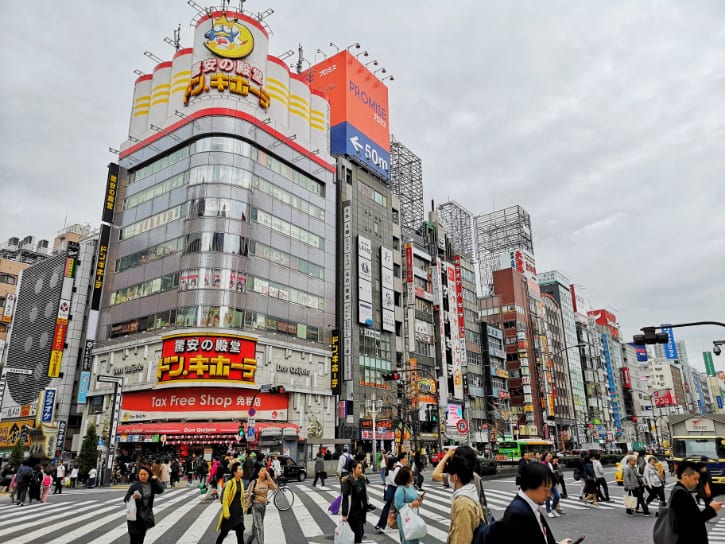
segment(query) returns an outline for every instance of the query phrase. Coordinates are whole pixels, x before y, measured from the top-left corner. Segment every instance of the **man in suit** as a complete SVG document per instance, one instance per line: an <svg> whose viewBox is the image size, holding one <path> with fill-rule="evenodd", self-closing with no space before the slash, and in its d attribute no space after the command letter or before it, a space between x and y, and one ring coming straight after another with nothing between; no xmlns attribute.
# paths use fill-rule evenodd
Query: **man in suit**
<svg viewBox="0 0 725 544"><path fill-rule="evenodd" d="M705 522L716 516L723 503L717 501L713 501L701 511L691 494L697 487L700 477L697 465L690 461L684 461L678 464L676 473L678 482L673 486L670 497L670 506L671 514L675 516L677 531L677 544L707 544L708 538Z"/></svg>
<svg viewBox="0 0 725 544"><path fill-rule="evenodd" d="M492 540L497 543L516 542L535 544L556 544L555 538L540 509L550 495L553 483L551 473L546 466L540 463L529 463L521 467L521 487L518 493L507 508L501 521L496 525ZM573 539L567 538L559 542L559 544L573 544Z"/></svg>

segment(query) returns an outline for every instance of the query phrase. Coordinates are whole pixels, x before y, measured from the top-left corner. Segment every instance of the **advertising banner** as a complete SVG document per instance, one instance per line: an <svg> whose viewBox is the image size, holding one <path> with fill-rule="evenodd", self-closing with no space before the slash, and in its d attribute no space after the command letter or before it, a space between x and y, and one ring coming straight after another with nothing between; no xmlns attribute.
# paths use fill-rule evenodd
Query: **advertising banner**
<svg viewBox="0 0 725 544"><path fill-rule="evenodd" d="M341 362L340 357L340 329L334 329L331 336L331 390L334 395L341 395L341 390L340 367Z"/></svg>
<svg viewBox="0 0 725 544"><path fill-rule="evenodd" d="M632 387L630 375L630 369L627 367L623 367L619 370L621 371L622 384L624 389L631 389Z"/></svg>
<svg viewBox="0 0 725 544"><path fill-rule="evenodd" d="M101 220L103 223L112 224L114 217L114 210L118 180L119 168L119 164L111 163L108 167L107 181L102 216Z"/></svg>
<svg viewBox="0 0 725 544"><path fill-rule="evenodd" d="M254 418L260 420L286 421L287 417L288 403L288 396L268 393L258 393L252 405L255 389L227 388L185 388L177 388L146 391L124 392L121 399L120 414L120 422L140 421L174 417L181 418L201 418L246 419L250 408L254 407L255 411Z"/></svg>
<svg viewBox="0 0 725 544"><path fill-rule="evenodd" d="M655 390L653 394L653 399L655 407L671 406L676 404L674 399L673 399L671 390L667 389L661 390Z"/></svg>
<svg viewBox="0 0 725 544"><path fill-rule="evenodd" d="M55 388L46 388L40 393L39 410L36 419L39 419L39 422L45 424L50 424L53 422L55 410L55 401L57 392Z"/></svg>
<svg viewBox="0 0 725 544"><path fill-rule="evenodd" d="M95 279L91 299L91 310L100 310L100 305L107 258L108 248L110 240L111 230L111 226L106 224L102 224L100 230L96 260Z"/></svg>
<svg viewBox="0 0 725 544"><path fill-rule="evenodd" d="M635 350L636 354L636 360L639 362L644 362L648 361L648 356L646 346L636 345L632 344Z"/></svg>
<svg viewBox="0 0 725 544"><path fill-rule="evenodd" d="M90 372L86 371L82 371L80 374L78 390L77 399L77 404L85 404L87 401L87 394L89 389L90 381Z"/></svg>
<svg viewBox="0 0 725 544"><path fill-rule="evenodd" d="M2 322L8 323L12 320L12 316L14 311L16 296L14 293L8 293L5 298L5 301L2 318Z"/></svg>
<svg viewBox="0 0 725 544"><path fill-rule="evenodd" d="M21 438L22 433L24 426L33 426L34 422L34 419L22 419L24 420L12 421L8 421L0 422L0 448L13 448ZM26 440L23 445L29 445L29 440L27 440L27 432L26 435Z"/></svg>
<svg viewBox="0 0 725 544"><path fill-rule="evenodd" d="M703 352L703 356L705 365L705 369L708 376L715 376L716 374L714 369L714 365L712 355L712 353L708 351L709 352Z"/></svg>
<svg viewBox="0 0 725 544"><path fill-rule="evenodd" d="M163 338L162 354L158 361L157 380L159 384L182 382L213 382L254 384L256 368L256 340L248 337L218 334L202 334L196 335L181 334Z"/></svg>
<svg viewBox="0 0 725 544"><path fill-rule="evenodd" d="M668 342L664 346L664 350L666 358L670 360L675 360L679 359L678 353L673 331L669 324L662 324L661 327L661 332L668 334Z"/></svg>

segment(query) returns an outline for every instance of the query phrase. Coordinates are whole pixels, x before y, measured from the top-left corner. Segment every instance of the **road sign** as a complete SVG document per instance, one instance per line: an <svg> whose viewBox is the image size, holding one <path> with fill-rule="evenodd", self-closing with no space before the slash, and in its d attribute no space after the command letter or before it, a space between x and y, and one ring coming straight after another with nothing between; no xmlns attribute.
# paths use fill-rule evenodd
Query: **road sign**
<svg viewBox="0 0 725 544"><path fill-rule="evenodd" d="M255 428L251 426L248 426L247 433L247 437L250 438L254 438L255 436Z"/></svg>
<svg viewBox="0 0 725 544"><path fill-rule="evenodd" d="M256 422L255 421L253 418L249 418L248 421L248 427L254 427Z"/></svg>
<svg viewBox="0 0 725 544"><path fill-rule="evenodd" d="M457 428L458 432L462 434L467 433L469 428L468 423L465 419L460 419L457 424Z"/></svg>
<svg viewBox="0 0 725 544"><path fill-rule="evenodd" d="M250 407L248 411L248 415L251 419L256 414L256 410L252 407ZM250 420L250 422L254 421L252 420ZM253 423L250 423L251 424L253 425Z"/></svg>

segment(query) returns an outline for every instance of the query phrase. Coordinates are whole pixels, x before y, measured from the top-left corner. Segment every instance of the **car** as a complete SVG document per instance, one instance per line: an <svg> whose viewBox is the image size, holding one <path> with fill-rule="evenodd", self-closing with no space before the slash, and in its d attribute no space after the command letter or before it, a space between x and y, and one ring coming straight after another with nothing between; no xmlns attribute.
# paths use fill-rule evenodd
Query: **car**
<svg viewBox="0 0 725 544"><path fill-rule="evenodd" d="M435 467L445 456L448 450L457 446L444 446L442 450L435 453L431 455L431 464Z"/></svg>
<svg viewBox="0 0 725 544"><path fill-rule="evenodd" d="M626 464L629 455L625 455L620 461L616 463L616 469L614 474L615 480L618 486L623 486L623 469ZM634 454L636 458L636 456L638 455Z"/></svg>
<svg viewBox="0 0 725 544"><path fill-rule="evenodd" d="M278 459L281 465L283 473L282 476L288 480L296 480L303 483L307 476L307 472L305 467L297 463L295 460L288 456L283 455L279 455Z"/></svg>

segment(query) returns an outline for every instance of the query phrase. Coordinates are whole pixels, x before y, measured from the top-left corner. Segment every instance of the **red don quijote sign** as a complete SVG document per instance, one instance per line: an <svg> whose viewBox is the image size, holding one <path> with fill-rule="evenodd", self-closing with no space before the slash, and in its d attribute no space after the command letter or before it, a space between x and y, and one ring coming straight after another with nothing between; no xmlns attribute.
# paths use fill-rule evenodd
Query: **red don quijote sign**
<svg viewBox="0 0 725 544"><path fill-rule="evenodd" d="M157 379L159 383L187 381L243 382L253 384L255 380L256 362L255 356L256 340L242 336L206 334L202 335L192 335L184 334L163 338L162 354L158 362Z"/></svg>

